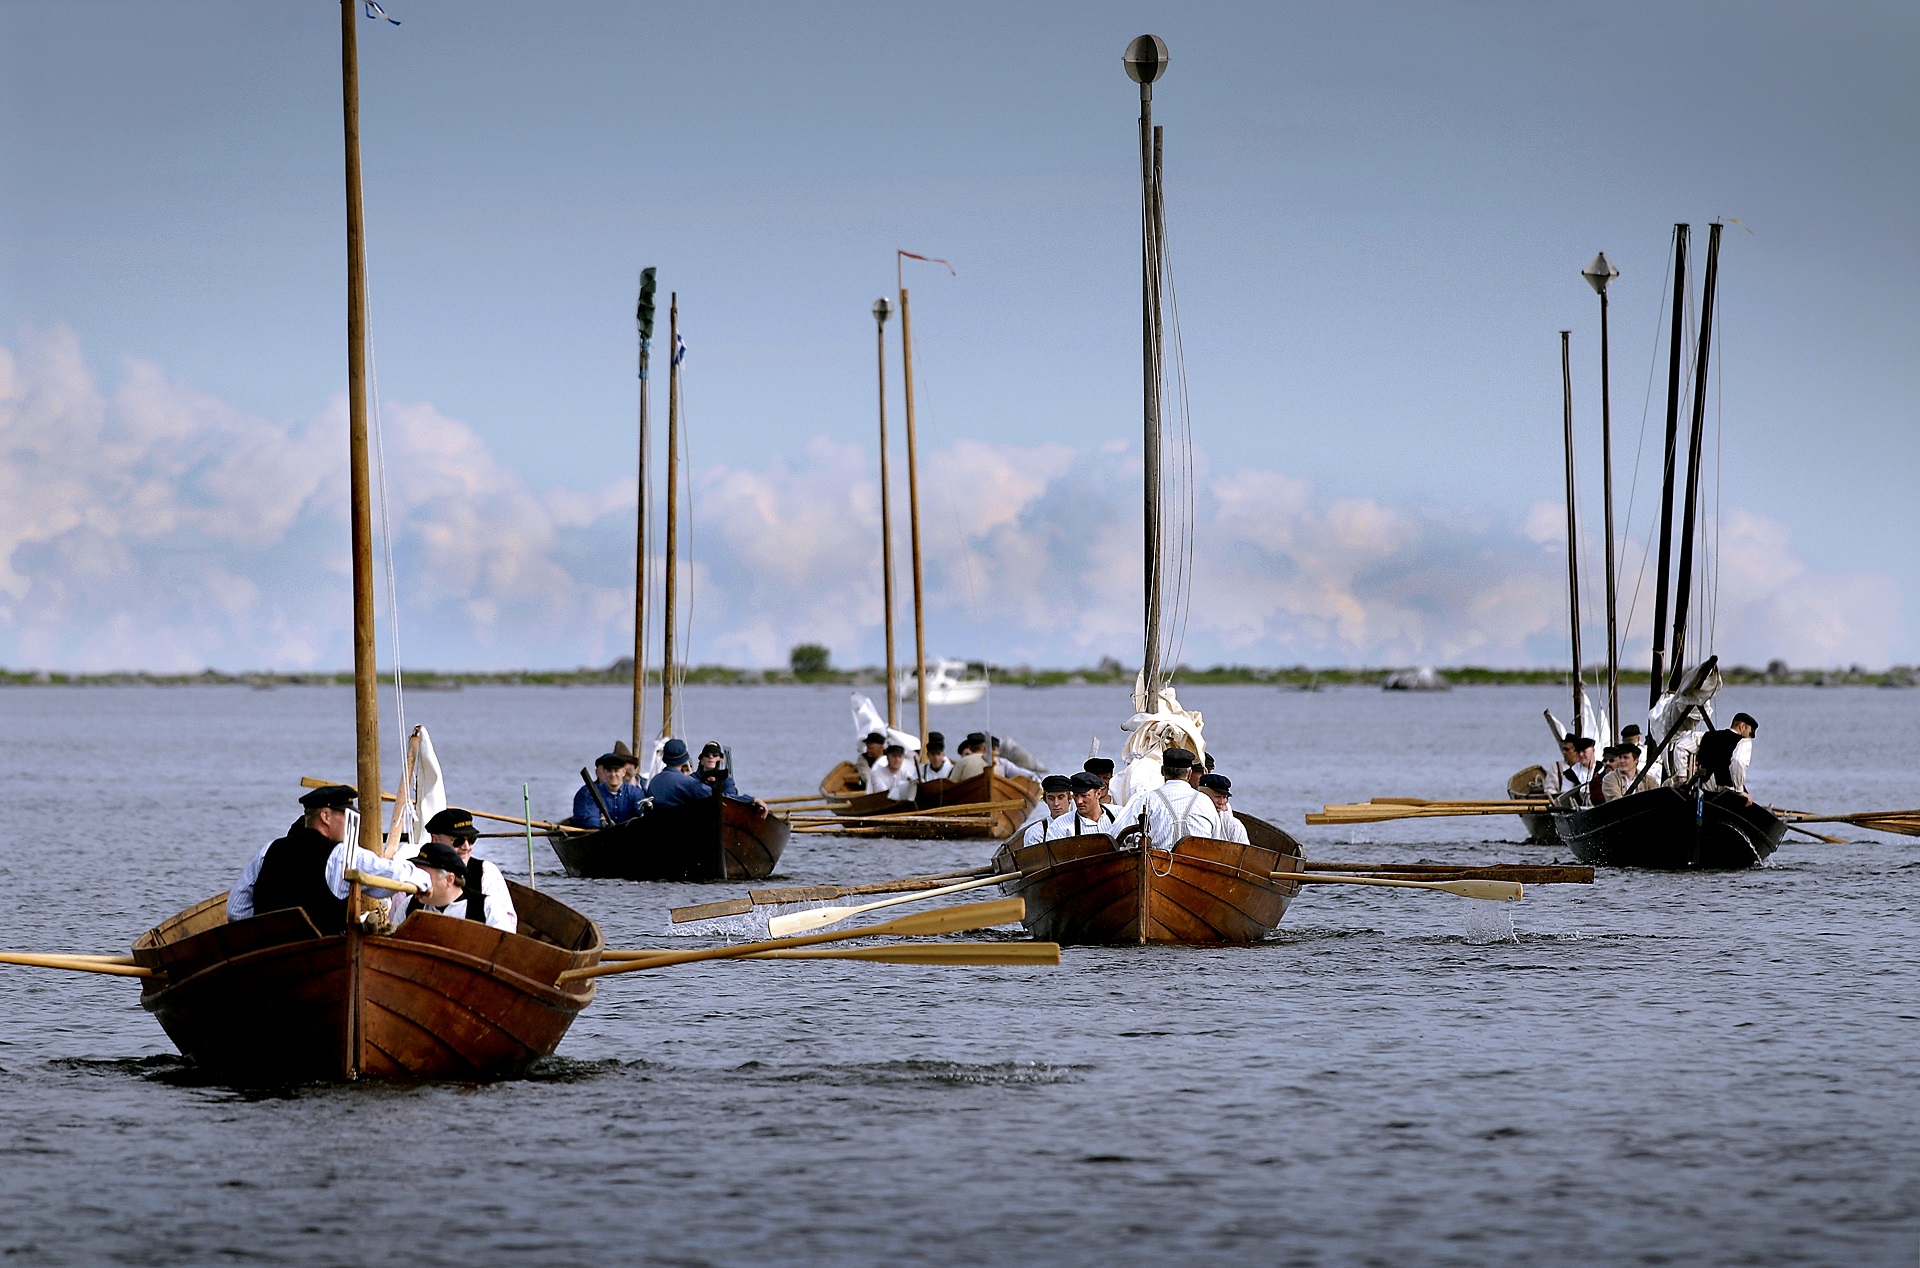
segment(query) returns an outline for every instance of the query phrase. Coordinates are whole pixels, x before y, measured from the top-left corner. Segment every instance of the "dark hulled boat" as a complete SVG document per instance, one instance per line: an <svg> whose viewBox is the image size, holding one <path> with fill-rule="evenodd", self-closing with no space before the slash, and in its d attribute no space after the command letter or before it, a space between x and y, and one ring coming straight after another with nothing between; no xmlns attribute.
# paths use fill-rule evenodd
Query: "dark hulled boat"
<svg viewBox="0 0 1920 1268"><path fill-rule="evenodd" d="M1672 871L1737 869L1757 866L1776 851L1788 827L1763 806L1748 803L1739 793L1719 790L1690 795L1675 787L1657 787L1586 809L1556 809L1551 813L1558 836L1581 863L1598 866L1637 867Z"/></svg>
<svg viewBox="0 0 1920 1268"><path fill-rule="evenodd" d="M605 943L595 922L552 898L509 882L521 932L510 934L473 921L417 912L389 936L356 931L322 936L302 909L284 909L229 923L223 894L201 902L142 935L132 948L136 963L156 971L145 983L142 999L183 1055L211 1072L242 1082L279 1084L359 1078L488 1079L514 1076L555 1049L575 1017L594 997L592 978L558 985L561 972L598 963Z"/></svg>
<svg viewBox="0 0 1920 1268"><path fill-rule="evenodd" d="M1006 893L1026 899L1025 927L1035 939L1077 945L1169 943L1196 945L1244 944L1263 940L1280 922L1300 883L1273 879L1271 872L1302 870L1302 849L1288 834L1260 820L1242 814L1251 845L1189 836L1169 851L1121 844L1100 833L1017 847L1002 856L1020 873L1002 883Z"/></svg>
<svg viewBox="0 0 1920 1268"><path fill-rule="evenodd" d="M791 836L788 821L777 813L763 813L750 802L720 795L665 808L652 807L635 819L593 832L556 834L549 839L568 876L580 878L670 881L760 880L772 874Z"/></svg>

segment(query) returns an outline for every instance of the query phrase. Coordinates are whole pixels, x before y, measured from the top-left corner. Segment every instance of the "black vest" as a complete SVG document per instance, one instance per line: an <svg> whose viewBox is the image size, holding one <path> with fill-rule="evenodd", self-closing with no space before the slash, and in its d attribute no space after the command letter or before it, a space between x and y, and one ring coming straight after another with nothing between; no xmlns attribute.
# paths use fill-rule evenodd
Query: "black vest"
<svg viewBox="0 0 1920 1268"><path fill-rule="evenodd" d="M1707 732L1698 745L1696 753L1696 769L1698 774L1710 776L1722 787L1733 787L1733 781L1730 768L1731 759L1742 737L1733 731L1715 729Z"/></svg>
<svg viewBox="0 0 1920 1268"><path fill-rule="evenodd" d="M322 935L340 933L346 930L347 908L346 900L336 897L327 886L325 872L328 858L337 844L302 822L268 848L254 890L254 910L259 913L288 908L303 908Z"/></svg>

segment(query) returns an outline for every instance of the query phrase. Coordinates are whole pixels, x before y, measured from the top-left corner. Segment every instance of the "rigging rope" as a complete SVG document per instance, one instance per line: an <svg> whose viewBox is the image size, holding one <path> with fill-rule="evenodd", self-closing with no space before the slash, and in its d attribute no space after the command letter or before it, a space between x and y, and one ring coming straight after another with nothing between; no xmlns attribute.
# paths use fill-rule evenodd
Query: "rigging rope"
<svg viewBox="0 0 1920 1268"><path fill-rule="evenodd" d="M384 587L387 601L396 725L401 751L405 752L408 734L404 698L404 682L401 664L401 638L383 423L378 384L370 282L363 269L362 294L366 330L365 334L375 471L377 483L384 575ZM395 813L402 817L403 826L410 816L411 802L408 789L399 789Z"/></svg>

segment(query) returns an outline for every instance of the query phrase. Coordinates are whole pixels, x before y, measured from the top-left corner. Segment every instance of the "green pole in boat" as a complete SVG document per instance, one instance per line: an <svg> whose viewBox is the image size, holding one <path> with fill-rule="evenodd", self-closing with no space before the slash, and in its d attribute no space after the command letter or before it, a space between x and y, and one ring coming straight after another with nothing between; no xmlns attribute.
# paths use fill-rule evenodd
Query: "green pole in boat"
<svg viewBox="0 0 1920 1268"><path fill-rule="evenodd" d="M534 877L534 851L530 807L530 790L528 784L523 783L523 802L529 874L529 888L538 890Z"/></svg>

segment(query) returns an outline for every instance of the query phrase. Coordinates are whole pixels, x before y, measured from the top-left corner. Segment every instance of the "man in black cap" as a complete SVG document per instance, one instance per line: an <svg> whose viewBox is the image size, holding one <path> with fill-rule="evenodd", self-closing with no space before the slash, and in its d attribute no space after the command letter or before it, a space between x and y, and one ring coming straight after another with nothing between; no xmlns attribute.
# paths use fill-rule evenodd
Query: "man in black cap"
<svg viewBox="0 0 1920 1268"><path fill-rule="evenodd" d="M739 793L734 783L725 748L718 741L710 740L704 744L698 756L693 776L704 783L718 795L739 797Z"/></svg>
<svg viewBox="0 0 1920 1268"><path fill-rule="evenodd" d="M923 784L951 778L954 764L946 755L944 734L938 731L930 731L925 742L922 761L919 766L918 781Z"/></svg>
<svg viewBox="0 0 1920 1268"><path fill-rule="evenodd" d="M1115 804L1111 792L1111 783L1115 768L1115 764L1112 759L1101 757L1091 757L1084 762L1083 771L1092 775L1100 781L1101 802L1108 805Z"/></svg>
<svg viewBox="0 0 1920 1268"><path fill-rule="evenodd" d="M490 910L499 912L499 920L489 917L488 922L511 932L517 932L517 915L504 875L494 863L473 857L478 833L470 813L460 808L449 807L430 818L425 826L431 843L443 844L452 848L465 869L468 882L478 881L478 890L485 894ZM405 915L396 903L395 924Z"/></svg>
<svg viewBox="0 0 1920 1268"><path fill-rule="evenodd" d="M862 741L862 752L853 760L863 784L873 767L883 759L888 736L882 731L875 730L868 733Z"/></svg>
<svg viewBox="0 0 1920 1268"><path fill-rule="evenodd" d="M644 792L639 785L626 783L625 773L629 756L609 752L596 759L594 786L584 784L574 793L572 823L579 827L598 828L605 826L599 804L603 801L614 824L624 822L639 814Z"/></svg>
<svg viewBox="0 0 1920 1268"><path fill-rule="evenodd" d="M483 887L472 883L472 869L463 862L454 846L437 838L423 845L414 862L431 880L425 894L398 896L390 902L391 918L397 928L414 910L484 922L491 927L510 932L517 932L517 917L510 904L502 905L486 894Z"/></svg>
<svg viewBox="0 0 1920 1268"><path fill-rule="evenodd" d="M884 748L884 760L874 765L868 775L864 790L869 793L886 793L893 801L913 801L917 791L917 782L914 777L914 767L907 763L905 746L891 742Z"/></svg>
<svg viewBox="0 0 1920 1268"><path fill-rule="evenodd" d="M957 759L952 763L953 770L948 777L951 782L959 782L976 777L987 769L988 759L985 751L988 738L985 732L970 732L959 746Z"/></svg>
<svg viewBox="0 0 1920 1268"><path fill-rule="evenodd" d="M1021 843L1029 845L1054 838L1074 835L1072 819L1068 816L1073 812L1072 787L1070 777L1055 774L1046 776L1042 782L1042 801L1036 808L1035 816L1025 828Z"/></svg>
<svg viewBox="0 0 1920 1268"><path fill-rule="evenodd" d="M1694 779L1707 789L1720 789L1738 792L1750 805L1752 800L1745 790L1745 779L1751 759L1753 738L1757 732L1757 720L1743 712L1736 714L1727 730L1708 730L1698 743Z"/></svg>
<svg viewBox="0 0 1920 1268"><path fill-rule="evenodd" d="M1171 850L1180 841L1188 837L1217 837L1220 830L1218 816L1211 801L1196 787L1200 773L1195 769L1196 757L1192 751L1178 746L1163 751L1161 771L1165 783L1136 794L1120 814L1122 830L1145 819L1147 843L1156 848Z"/></svg>
<svg viewBox="0 0 1920 1268"><path fill-rule="evenodd" d="M260 913L294 907L303 908L322 934L343 933L347 925L348 869L403 882L424 890L430 881L425 872L405 860L387 859L350 842L349 833L357 824L354 788L342 785L330 785L313 790L299 799L304 813L285 835L271 843L248 863L228 895L228 921L238 921Z"/></svg>
<svg viewBox="0 0 1920 1268"><path fill-rule="evenodd" d="M1074 834L1079 835L1090 833L1116 834L1119 828L1118 817L1109 801L1105 784L1097 774L1084 770L1070 777L1070 786L1074 807Z"/></svg>
<svg viewBox="0 0 1920 1268"><path fill-rule="evenodd" d="M1245 827L1230 810L1231 784L1229 777L1210 772L1200 778L1198 787L1207 796L1215 808L1219 824L1217 839L1242 844L1251 844Z"/></svg>

